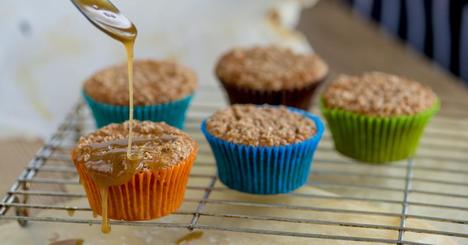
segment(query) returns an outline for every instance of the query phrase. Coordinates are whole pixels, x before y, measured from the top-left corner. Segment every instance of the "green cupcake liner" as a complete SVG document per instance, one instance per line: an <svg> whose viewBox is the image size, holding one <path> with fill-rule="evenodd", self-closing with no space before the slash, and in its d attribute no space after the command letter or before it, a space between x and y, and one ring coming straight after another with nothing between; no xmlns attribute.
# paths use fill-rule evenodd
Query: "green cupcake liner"
<svg viewBox="0 0 468 245"><path fill-rule="evenodd" d="M417 149L421 137L427 124L430 120L440 109L440 101L436 101L432 107L422 112L409 116L385 117L370 116L362 115L340 109L327 109L322 98L320 107L324 117L332 134L336 150L344 155L364 162L373 163L383 163L401 160L408 158L414 155Z"/></svg>

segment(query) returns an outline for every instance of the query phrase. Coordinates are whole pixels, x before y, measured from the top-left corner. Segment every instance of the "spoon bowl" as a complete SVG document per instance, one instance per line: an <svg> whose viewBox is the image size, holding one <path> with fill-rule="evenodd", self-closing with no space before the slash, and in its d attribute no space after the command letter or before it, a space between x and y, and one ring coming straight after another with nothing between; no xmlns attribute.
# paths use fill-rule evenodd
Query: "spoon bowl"
<svg viewBox="0 0 468 245"><path fill-rule="evenodd" d="M113 38L118 40L122 42L130 42L135 40L137 35L137 30L133 23L118 10L110 1L106 0L71 0L72 2L83 15L95 26Z"/></svg>

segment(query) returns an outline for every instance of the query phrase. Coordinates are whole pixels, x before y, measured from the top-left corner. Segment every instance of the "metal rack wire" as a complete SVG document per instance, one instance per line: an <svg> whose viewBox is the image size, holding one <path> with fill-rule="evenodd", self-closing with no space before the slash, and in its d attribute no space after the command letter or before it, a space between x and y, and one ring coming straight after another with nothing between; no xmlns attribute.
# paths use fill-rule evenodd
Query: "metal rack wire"
<svg viewBox="0 0 468 245"><path fill-rule="evenodd" d="M173 215L186 216L190 218L185 222L162 222L157 220L145 222L111 221L112 225L146 226L164 228L179 228L236 232L308 238L399 244L424 244L413 240L411 234L434 235L447 236L461 243L468 243L468 122L464 121L468 114L463 108L468 105L458 101L443 100L448 106L436 117L428 128L417 155L414 159L386 165L373 165L358 163L340 156L334 151L330 136L326 133L315 158L309 186L335 193L335 195L295 192L287 195L291 197L324 201L314 205L300 205L280 202L239 200L218 198L215 194L230 191L220 184L216 175L214 161L209 148L199 132L200 121L222 105L220 101L220 92L215 87L204 87L199 96L192 106L187 121L186 130L201 143L199 156L189 179L200 179L203 184L195 184L189 181L188 191L200 193L197 198L187 197L182 208ZM80 102L65 119L51 139L40 149L3 198L0 204L0 219L17 220L23 227L29 222L61 222L83 224L100 224L100 219L82 219L71 217L38 215L41 211L48 210L79 212L91 212L89 207L68 207L59 203L72 199L85 197L84 191L72 186L79 186L78 177L69 155L77 139L94 128L87 108ZM322 234L311 229L307 232L284 229L266 229L261 227L243 226L241 222L215 223L218 219L248 221L263 223L276 222L291 224L329 226L331 230L339 227L394 232L394 237L390 239L377 236L355 236L339 234ZM260 208L266 210L292 210L307 213L319 213L331 218L320 219L313 216L303 217L286 217L278 215L267 215L237 212L236 207ZM326 201L337 201L345 203L366 203L379 207L374 210L368 210L330 207L322 204ZM393 224L370 222L371 217L377 217L398 219L398 225ZM360 222L351 222L334 219L333 215L362 217ZM413 221L426 222L434 228L418 227ZM226 212L213 211L212 205L222 206ZM214 222L207 222L211 218Z"/></svg>

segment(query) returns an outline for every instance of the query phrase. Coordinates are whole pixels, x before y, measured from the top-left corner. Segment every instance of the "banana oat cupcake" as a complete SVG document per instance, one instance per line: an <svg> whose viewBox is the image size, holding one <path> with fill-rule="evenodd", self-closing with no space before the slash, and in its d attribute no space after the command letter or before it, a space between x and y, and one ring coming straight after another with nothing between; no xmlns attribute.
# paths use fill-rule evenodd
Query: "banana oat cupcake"
<svg viewBox="0 0 468 245"><path fill-rule="evenodd" d="M244 192L259 194L276 194L290 192L304 185L308 179L314 153L323 133L324 128L322 123L318 117L302 110L280 106L261 106L245 104L247 105L235 105L217 112L202 123L202 130L211 147L215 157L220 180L229 187Z"/></svg>
<svg viewBox="0 0 468 245"><path fill-rule="evenodd" d="M179 128L183 128L186 113L197 85L195 73L190 69L175 63L167 61L143 60L136 60L134 63L134 118L140 120L163 121L171 125ZM104 126L110 123L119 123L128 119L129 111L129 101L127 64L123 64L108 67L96 73L85 82L83 90L83 96L90 107L98 127Z"/></svg>
<svg viewBox="0 0 468 245"><path fill-rule="evenodd" d="M157 218L174 212L182 203L190 171L198 150L198 144L185 133L163 122L139 121L134 121L132 152L137 152L138 157L127 158L128 122L121 124L110 124L80 139L72 153L72 158L86 192L91 207L94 213L103 216L103 231L109 233L108 218L119 220L145 220Z"/></svg>
<svg viewBox="0 0 468 245"><path fill-rule="evenodd" d="M231 50L223 55L218 62L216 68L216 75L227 93L231 104L260 104L283 105L291 106L307 110L311 105L314 92L321 82L324 81L328 71L328 67L318 55L312 54L302 54L294 53L292 50L275 46L267 46L263 47L257 46L252 48L236 48Z"/></svg>
<svg viewBox="0 0 468 245"><path fill-rule="evenodd" d="M328 123L337 150L345 155L358 160L377 163L401 160L414 155L425 127L435 113L439 110L440 104L439 100L435 94L430 88L409 79L380 72L370 72L357 76L341 75L328 86L322 94L321 103L321 110Z"/></svg>

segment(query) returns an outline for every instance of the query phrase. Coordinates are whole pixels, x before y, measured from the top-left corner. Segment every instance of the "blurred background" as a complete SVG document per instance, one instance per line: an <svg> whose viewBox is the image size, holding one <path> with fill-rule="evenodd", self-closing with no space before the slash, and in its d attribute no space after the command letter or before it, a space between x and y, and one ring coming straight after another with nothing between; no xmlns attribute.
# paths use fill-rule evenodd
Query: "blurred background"
<svg viewBox="0 0 468 245"><path fill-rule="evenodd" d="M44 0L38 1L24 1L6 0L0 2L0 26L3 30L0 39L0 108L3 113L0 118L0 137L26 135L43 138L50 135L67 113L78 100L83 81L98 69L117 63L125 62L125 52L119 43L100 32L85 19L69 1ZM201 84L214 84L213 73L213 66L217 57L224 51L233 46L248 45L259 43L277 43L288 46L300 51L310 51L309 45L300 33L294 30L303 7L312 5L315 1L269 0L253 1L205 0L193 1L139 0L131 1L115 0L115 4L137 26L139 34L135 46L135 58L174 59L194 69L197 73Z"/></svg>
<svg viewBox="0 0 468 245"><path fill-rule="evenodd" d="M101 33L87 22L68 1L25 1L5 0L0 2L0 25L2 31L0 45L0 137L48 137L65 115L79 99L82 83L91 74L102 67L125 61L125 54L119 44ZM307 21L307 15L301 23L302 32L296 31L302 10L313 6L317 0L291 0L231 1L227 0L173 1L158 0L154 1L139 0L131 1L116 0L115 4L138 26L139 34L135 50L137 58L156 58L175 59L195 69L201 84L214 84L213 65L220 53L233 46L240 46L258 43L275 43L288 46L299 51L310 51L315 39L320 37L309 36L310 43L303 37L310 34L318 20ZM338 4L345 8L356 18L375 23L369 25L393 39L397 39L455 76L468 82L468 5L466 0L332 0L333 4ZM319 21L327 22L336 20L328 18ZM368 42L364 38L358 42Z"/></svg>
<svg viewBox="0 0 468 245"><path fill-rule="evenodd" d="M455 75L460 77L467 83L468 77L468 1L464 0L397 0L393 1L377 0L347 0L348 4L360 15L367 19L375 21L385 32L406 42L414 49L424 55Z"/></svg>

